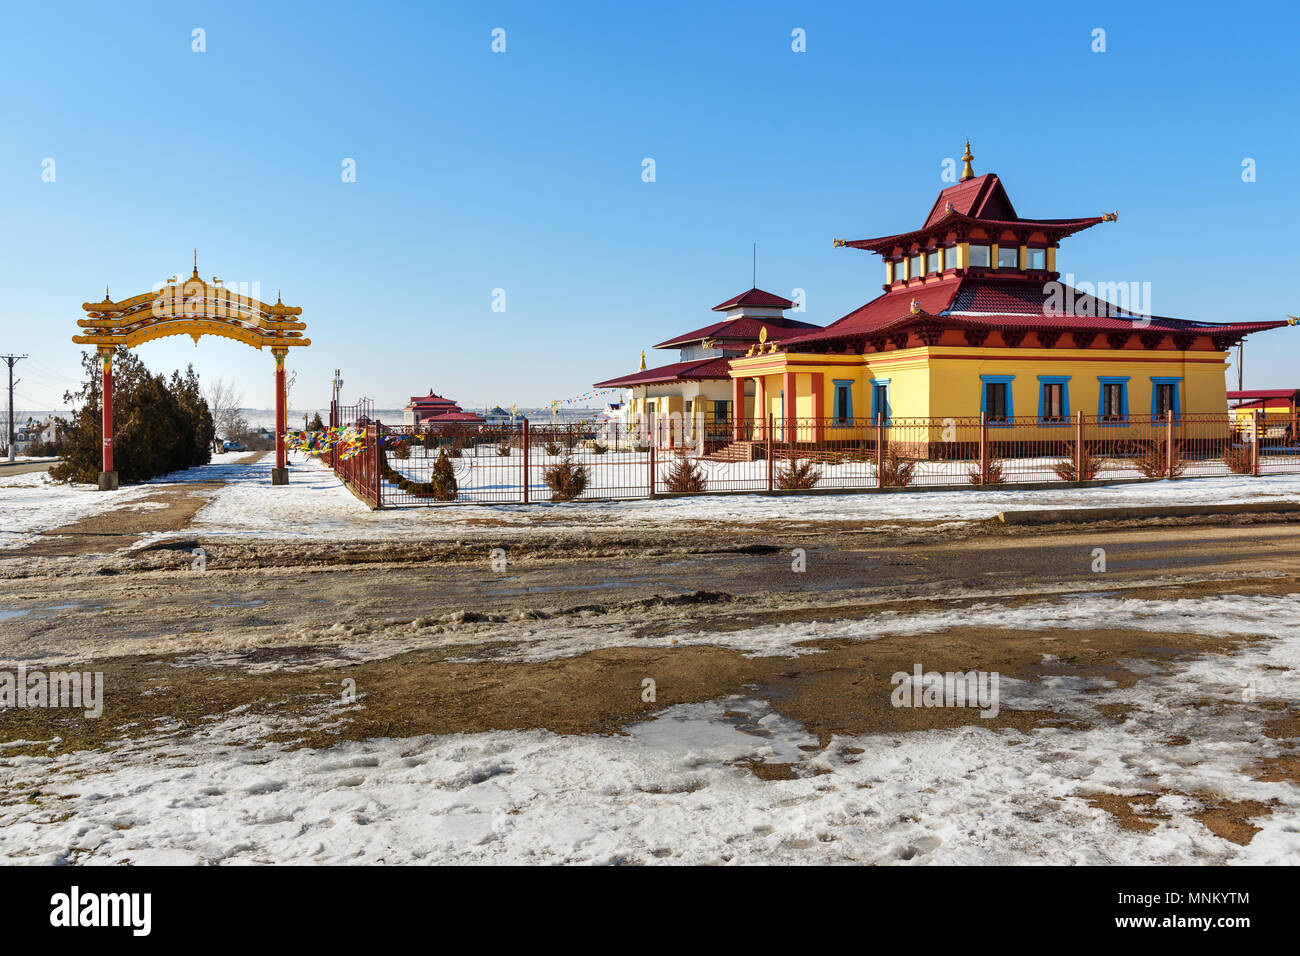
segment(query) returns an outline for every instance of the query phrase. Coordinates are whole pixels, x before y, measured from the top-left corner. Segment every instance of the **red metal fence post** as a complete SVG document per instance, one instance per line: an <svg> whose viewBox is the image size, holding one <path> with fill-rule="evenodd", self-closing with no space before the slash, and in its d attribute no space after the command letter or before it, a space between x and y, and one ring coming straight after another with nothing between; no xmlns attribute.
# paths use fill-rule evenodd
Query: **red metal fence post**
<svg viewBox="0 0 1300 956"><path fill-rule="evenodd" d="M526 505L530 500L530 422L525 418L522 428L522 500Z"/></svg>
<svg viewBox="0 0 1300 956"><path fill-rule="evenodd" d="M654 498L656 493L656 472L657 464L656 455L657 435L652 427L652 437L649 446L648 463L649 463L648 486L648 498Z"/></svg>
<svg viewBox="0 0 1300 956"><path fill-rule="evenodd" d="M382 425L377 419L373 429L374 433L367 464L370 480L373 484L373 492L377 510L382 508L382 485L383 479L381 465L383 459L382 442L383 444Z"/></svg>
<svg viewBox="0 0 1300 956"><path fill-rule="evenodd" d="M1083 463L1085 455L1084 442L1083 412L1080 410L1076 412L1075 437L1075 470L1076 480L1081 480L1083 471Z"/></svg>
<svg viewBox="0 0 1300 956"><path fill-rule="evenodd" d="M1165 471L1166 477L1172 479L1174 476L1174 463L1175 459L1174 440L1174 416L1172 408L1166 410L1166 454Z"/></svg>
<svg viewBox="0 0 1300 956"><path fill-rule="evenodd" d="M772 437L773 425L773 415L769 412L767 416L765 438L765 455L767 462L767 489L770 493L774 488L774 470Z"/></svg>
<svg viewBox="0 0 1300 956"><path fill-rule="evenodd" d="M979 448L980 460L979 465L981 485L988 483L989 475L990 453L988 437L988 423L987 412L980 412L980 425Z"/></svg>
<svg viewBox="0 0 1300 956"><path fill-rule="evenodd" d="M884 472L883 468L884 450L884 416L883 411L876 416L876 476L878 488L884 487Z"/></svg>
<svg viewBox="0 0 1300 956"><path fill-rule="evenodd" d="M1260 472L1260 444L1261 414L1260 410L1255 410L1252 417L1251 452L1251 476L1258 476Z"/></svg>

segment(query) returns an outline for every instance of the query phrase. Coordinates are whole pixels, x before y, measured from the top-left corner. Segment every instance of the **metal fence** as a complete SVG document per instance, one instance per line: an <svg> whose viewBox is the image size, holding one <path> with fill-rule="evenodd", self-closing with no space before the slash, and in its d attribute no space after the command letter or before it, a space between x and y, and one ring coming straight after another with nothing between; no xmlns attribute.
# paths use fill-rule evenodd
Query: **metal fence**
<svg viewBox="0 0 1300 956"><path fill-rule="evenodd" d="M1227 415L1132 415L1119 418L1077 415L1067 419L963 417L862 420L800 419L683 420L680 416L664 416L631 424L574 422L560 425L445 423L393 427L372 421L366 408L338 409L331 419L364 429L364 450L347 460L330 451L325 459L358 494L377 507L453 503L514 503L651 497L669 494L1006 485L1300 472L1300 449L1293 433Z"/></svg>

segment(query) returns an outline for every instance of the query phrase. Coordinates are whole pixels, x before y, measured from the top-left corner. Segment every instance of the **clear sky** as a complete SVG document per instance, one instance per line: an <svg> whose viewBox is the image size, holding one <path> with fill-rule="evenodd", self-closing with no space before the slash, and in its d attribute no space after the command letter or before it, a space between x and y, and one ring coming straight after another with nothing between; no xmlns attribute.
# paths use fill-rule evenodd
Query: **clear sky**
<svg viewBox="0 0 1300 956"><path fill-rule="evenodd" d="M326 404L333 368L343 368L346 400L364 394L389 408L431 388L466 404L541 405L636 367L640 349L713 320L709 308L750 286L751 242L758 242L758 286L784 295L805 288L808 320L825 325L879 294L884 271L875 255L832 247L832 238L879 236L918 227L940 188L943 163L971 139L977 173L998 172L1022 217L1121 216L1063 243L1057 268L1082 280L1150 282L1155 313L1211 321L1274 319L1300 311L1293 225L1300 211L1295 4L1214 5L854 3L134 3L8 4L0 45L5 94L0 282L0 352L31 353L18 367L20 408L54 408L77 375L79 348L70 342L82 301L139 294L199 258L199 271L303 307L312 346L291 353L295 409ZM237 378L247 407L272 405L272 356L226 340L173 338L141 346L139 355L156 371L193 361L202 377ZM1247 387L1300 386L1300 327L1251 337L1246 348ZM505 29L506 52L491 51L493 29ZM493 289L505 289L506 312L492 312ZM342 182L343 160L356 160L356 182ZM792 30L806 31L806 52L792 51ZM1092 52L1094 28L1105 29L1105 53ZM1255 160L1256 182L1242 182L1243 160ZM207 52L192 52L194 29L203 29ZM655 182L642 181L643 159L655 160ZM43 160L54 159L55 181L42 182Z"/></svg>

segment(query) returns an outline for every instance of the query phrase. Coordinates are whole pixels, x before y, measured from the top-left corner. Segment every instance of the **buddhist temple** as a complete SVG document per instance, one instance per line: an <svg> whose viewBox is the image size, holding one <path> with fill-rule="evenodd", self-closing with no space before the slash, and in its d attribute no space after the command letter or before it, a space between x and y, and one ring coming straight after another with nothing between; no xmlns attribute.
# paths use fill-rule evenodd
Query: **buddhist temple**
<svg viewBox="0 0 1300 956"><path fill-rule="evenodd" d="M1225 373L1228 351L1246 335L1287 325L1286 321L1208 323L1146 314L1127 282L1076 289L1060 282L1059 243L1077 233L1118 219L1118 213L1058 219L1031 219L1020 216L997 174L975 175L968 142L960 181L940 192L916 229L876 238L835 241L835 246L878 254L884 263L884 293L824 328L799 332L769 325L765 342L728 361L734 406L779 423L788 418L823 420L809 440L834 439L834 429L882 417L985 416L1007 428L1021 421L1063 421L1079 410L1121 428L1137 417L1227 412Z"/></svg>

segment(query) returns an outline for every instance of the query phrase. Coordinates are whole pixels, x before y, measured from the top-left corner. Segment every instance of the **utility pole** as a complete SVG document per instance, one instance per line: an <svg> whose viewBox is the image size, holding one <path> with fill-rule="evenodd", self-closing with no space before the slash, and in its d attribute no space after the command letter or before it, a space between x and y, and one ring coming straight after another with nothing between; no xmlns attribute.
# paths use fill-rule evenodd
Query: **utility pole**
<svg viewBox="0 0 1300 956"><path fill-rule="evenodd" d="M13 368L17 361L27 358L27 354L19 355L8 354L0 356L6 363L8 367L8 424L7 428L8 446L8 460L11 462L15 460L15 452L14 443L15 439L14 428L14 414L13 401L15 382L13 375Z"/></svg>

